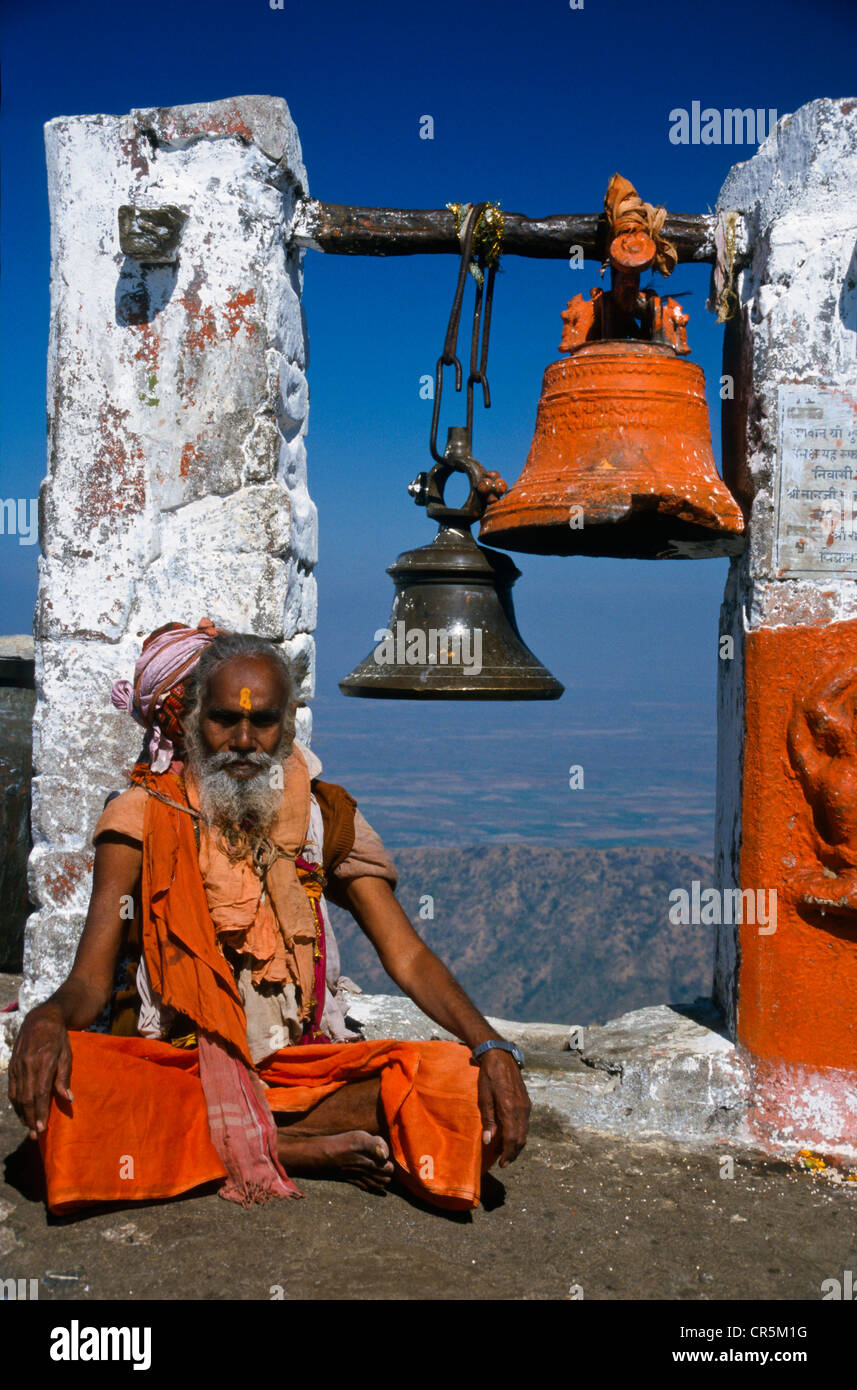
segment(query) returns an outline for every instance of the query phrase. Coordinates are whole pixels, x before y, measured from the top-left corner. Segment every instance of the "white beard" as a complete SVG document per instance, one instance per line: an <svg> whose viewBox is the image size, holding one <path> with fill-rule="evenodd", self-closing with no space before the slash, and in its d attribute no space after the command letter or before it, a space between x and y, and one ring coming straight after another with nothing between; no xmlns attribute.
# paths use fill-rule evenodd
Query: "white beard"
<svg viewBox="0 0 857 1390"><path fill-rule="evenodd" d="M199 790L200 814L205 822L226 831L252 827L255 836L267 834L275 820L283 797L282 778L272 779L271 770L281 765L289 741L286 733L272 755L261 753L235 753L229 750L214 754L207 753L191 720L186 722L185 737L188 763ZM226 769L238 761L255 765L259 769L249 778L234 778Z"/></svg>
<svg viewBox="0 0 857 1390"><path fill-rule="evenodd" d="M265 834L273 825L282 797L282 786L271 784L270 771L278 763L272 756L258 753L242 755L241 760L257 765L259 769L252 777L237 779L226 770L236 759L234 754L227 752L208 756L201 768L193 769L199 788L200 812L205 822L223 827L239 827L248 822Z"/></svg>

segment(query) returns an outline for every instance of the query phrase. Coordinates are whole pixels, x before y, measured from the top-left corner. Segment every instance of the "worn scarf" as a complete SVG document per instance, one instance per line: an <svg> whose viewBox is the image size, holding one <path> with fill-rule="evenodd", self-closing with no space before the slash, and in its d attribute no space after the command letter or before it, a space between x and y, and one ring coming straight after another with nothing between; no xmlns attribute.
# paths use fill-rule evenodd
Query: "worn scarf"
<svg viewBox="0 0 857 1390"><path fill-rule="evenodd" d="M217 850L195 814L196 789L172 772L152 778L145 812L142 881L142 944L151 983L165 1004L192 1018L198 1032L200 1077L206 1098L212 1141L229 1175L220 1195L245 1205L268 1198L300 1195L276 1159L276 1129L248 1050L245 1015L231 969L223 953L218 926L237 949L254 934L255 917L250 919L251 893L236 906L227 902L226 879L217 866ZM295 747L284 765L284 791L280 811L270 837L278 852L265 877L277 932L263 926L264 941L254 945L267 953L264 963L300 986L301 1017L311 1018L317 984L316 958L318 922L312 905L299 881L296 864L309 821L310 773L299 749Z"/></svg>

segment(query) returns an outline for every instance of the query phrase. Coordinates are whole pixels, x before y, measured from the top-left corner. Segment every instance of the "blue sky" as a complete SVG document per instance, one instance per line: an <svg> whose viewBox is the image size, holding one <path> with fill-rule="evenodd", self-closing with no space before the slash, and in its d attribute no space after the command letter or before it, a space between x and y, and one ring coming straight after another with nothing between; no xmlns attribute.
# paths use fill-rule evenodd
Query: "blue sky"
<svg viewBox="0 0 857 1390"><path fill-rule="evenodd" d="M49 233L42 126L51 117L218 99L244 92L285 96L299 130L312 194L330 201L418 208L486 198L528 215L597 210L614 169L630 177L645 198L688 213L712 207L729 167L755 147L677 146L669 141L669 111L693 103L793 111L813 97L856 95L857 6L820 0L811 6L784 0L655 11L626 0L588 0L576 11L563 0L485 3L286 4L274 11L267 0L125 7L99 0L72 3L4 1L2 25L2 372L0 376L0 497L35 496L45 470L45 363L49 310ZM309 487L320 513L317 739L351 733L359 750L346 760L352 781L368 783L388 730L439 733L478 776L489 776L492 754L468 752L478 731L508 729L507 754L514 757L516 729L556 749L557 767L574 760L569 720L610 731L620 710L634 708L639 750L658 742L658 764L687 784L711 780L717 615L727 563L656 563L515 556L523 575L514 592L520 627L530 646L568 687L562 702L533 707L409 707L341 698L335 682L367 653L389 610L393 587L383 568L402 550L429 541L433 527L408 498L406 485L427 462L430 403L419 399L419 380L440 352L456 272L452 257L357 259L306 254L305 302L310 338ZM476 415L475 455L513 482L527 454L544 366L556 357L561 310L570 296L598 282L598 267L509 257L497 282L490 368L493 409ZM705 369L718 459L721 331L704 309L709 269L680 266L671 280L690 314L692 356ZM37 549L0 537L4 631L26 631L31 624ZM674 732L684 723L710 731L703 770L693 767ZM419 117L434 117L435 139L419 139ZM636 754L626 760L630 795ZM649 720L668 704L663 726Z"/></svg>

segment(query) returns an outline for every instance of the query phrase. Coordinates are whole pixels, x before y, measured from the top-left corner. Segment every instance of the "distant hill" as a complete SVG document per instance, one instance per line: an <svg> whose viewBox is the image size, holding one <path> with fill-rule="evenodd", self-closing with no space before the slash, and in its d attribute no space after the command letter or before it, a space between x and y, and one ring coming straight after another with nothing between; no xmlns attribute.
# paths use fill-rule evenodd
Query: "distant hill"
<svg viewBox="0 0 857 1390"><path fill-rule="evenodd" d="M453 971L483 1012L511 1019L589 1024L631 1009L710 994L713 954L713 927L675 927L668 919L669 893L698 879L705 886L712 884L713 860L693 853L652 848L571 849L509 845L468 849L400 848L393 853L400 877L397 896L414 927ZM344 970L367 992L394 992L368 940L346 912L330 907ZM420 898L432 895L434 919L420 919Z"/></svg>

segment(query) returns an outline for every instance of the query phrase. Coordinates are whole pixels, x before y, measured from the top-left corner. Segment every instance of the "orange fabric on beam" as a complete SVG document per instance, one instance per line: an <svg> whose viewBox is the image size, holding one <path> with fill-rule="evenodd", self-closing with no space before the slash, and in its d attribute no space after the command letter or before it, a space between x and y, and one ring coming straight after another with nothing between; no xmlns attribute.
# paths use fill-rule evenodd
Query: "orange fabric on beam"
<svg viewBox="0 0 857 1390"><path fill-rule="evenodd" d="M160 1041L71 1031L73 1105L53 1099L47 1130L40 1138L50 1210L61 1214L95 1202L136 1201L168 1198L226 1176L211 1142L196 1050L180 1050ZM380 1096L397 1175L416 1195L444 1208L469 1209L478 1205L481 1174L489 1159L481 1143L482 1125L477 1102L478 1068L463 1045L452 1042L374 1041L290 1047L279 1052L258 1068L272 1112L304 1112L347 1083L381 1074Z"/></svg>

